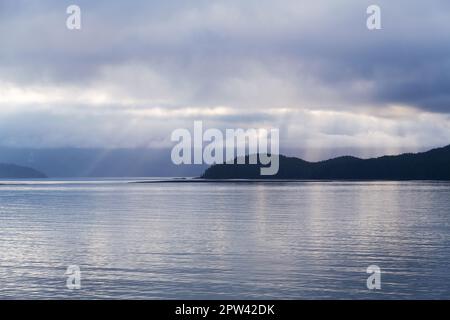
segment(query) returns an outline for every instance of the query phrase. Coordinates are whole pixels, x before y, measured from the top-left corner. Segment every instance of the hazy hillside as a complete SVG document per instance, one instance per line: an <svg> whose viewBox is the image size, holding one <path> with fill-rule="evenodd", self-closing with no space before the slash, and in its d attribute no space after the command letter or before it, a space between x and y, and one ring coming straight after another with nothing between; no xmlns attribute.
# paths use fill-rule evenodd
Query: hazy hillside
<svg viewBox="0 0 450 320"><path fill-rule="evenodd" d="M46 178L45 174L34 169L27 167L20 166L11 164L1 164L0 162L0 178L6 179L25 178Z"/></svg>
<svg viewBox="0 0 450 320"><path fill-rule="evenodd" d="M70 148L39 149L23 148L0 148L0 163L13 163L19 165L32 167L45 173L50 177L148 177L152 176L163 177L188 177L199 176L209 166L205 165L185 165L177 166L173 164L170 157L171 149L150 149L140 148L132 149Z"/></svg>

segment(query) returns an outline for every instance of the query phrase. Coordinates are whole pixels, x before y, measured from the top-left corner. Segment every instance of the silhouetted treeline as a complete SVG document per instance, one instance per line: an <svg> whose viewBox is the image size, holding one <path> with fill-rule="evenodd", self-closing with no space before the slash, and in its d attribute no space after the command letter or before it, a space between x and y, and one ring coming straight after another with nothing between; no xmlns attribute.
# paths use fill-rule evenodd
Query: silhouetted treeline
<svg viewBox="0 0 450 320"><path fill-rule="evenodd" d="M450 146L436 149L427 152L414 154L404 154L396 156L384 156L379 158L367 159L363 159L347 156L319 162L309 162L293 157L287 157L280 155L279 171L276 175L270 176L264 176L260 175L260 164L253 165L222 164L214 165L207 169L202 176L202 178L209 179L299 179L326 180L330 179L347 180L450 180Z"/></svg>

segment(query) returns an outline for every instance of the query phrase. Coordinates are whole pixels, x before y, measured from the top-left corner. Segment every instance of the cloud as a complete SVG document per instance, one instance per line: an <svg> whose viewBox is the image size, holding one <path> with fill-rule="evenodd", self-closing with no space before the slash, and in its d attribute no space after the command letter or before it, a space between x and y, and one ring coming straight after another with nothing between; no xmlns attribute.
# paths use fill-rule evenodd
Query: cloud
<svg viewBox="0 0 450 320"><path fill-rule="evenodd" d="M77 3L82 9L82 31L70 31L65 28L66 8L71 1L42 1L38 3L5 0L0 2L0 124L12 120L17 129L9 128L0 144L56 145L139 145L164 141L171 130L188 125L193 118L209 120L216 126L278 126L286 128L286 144L295 145L299 140L326 146L335 144L356 146L366 143L396 146L403 143L433 145L448 141L450 131L447 124L450 111L450 38L449 1L439 0L413 4L409 1L377 1L382 10L382 31L369 31L366 27L366 9L373 1L302 1L236 0L139 1L119 2L82 0ZM42 134L38 141L34 138L36 133Z"/></svg>

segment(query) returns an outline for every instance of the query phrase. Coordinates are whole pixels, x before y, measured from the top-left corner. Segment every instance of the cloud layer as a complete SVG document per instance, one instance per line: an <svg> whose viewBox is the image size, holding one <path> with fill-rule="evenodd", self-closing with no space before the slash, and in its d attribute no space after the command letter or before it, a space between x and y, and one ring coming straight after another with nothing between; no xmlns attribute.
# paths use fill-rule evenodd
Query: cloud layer
<svg viewBox="0 0 450 320"><path fill-rule="evenodd" d="M385 147L390 150L402 147L432 146L450 143L450 2L437 0L412 4L409 0L376 1L382 10L382 30L370 31L366 28L366 9L373 1L348 0L344 2L284 0L212 1L78 1L82 14L82 30L72 31L65 27L67 1L44 1L38 2L2 0L0 4L0 145L37 147L56 146L152 146L169 145L170 132L179 127L191 127L193 120L205 120L208 125L221 128L273 126L282 129L282 143L288 147Z"/></svg>

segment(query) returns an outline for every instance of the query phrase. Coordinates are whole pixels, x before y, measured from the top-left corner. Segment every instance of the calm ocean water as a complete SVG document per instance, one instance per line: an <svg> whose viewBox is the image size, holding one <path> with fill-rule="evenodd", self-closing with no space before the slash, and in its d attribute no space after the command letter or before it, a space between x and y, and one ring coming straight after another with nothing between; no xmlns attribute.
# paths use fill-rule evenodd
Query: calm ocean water
<svg viewBox="0 0 450 320"><path fill-rule="evenodd" d="M350 299L450 298L450 184L427 182L369 182L215 183L167 183L133 184L123 180L92 181L6 182L0 186L0 299L48 298L202 299L320 299L325 298ZM366 267L374 264L381 268L382 290L372 291L366 288ZM82 273L80 290L66 289L65 271L69 265L79 265Z"/></svg>

